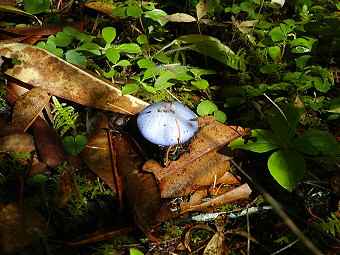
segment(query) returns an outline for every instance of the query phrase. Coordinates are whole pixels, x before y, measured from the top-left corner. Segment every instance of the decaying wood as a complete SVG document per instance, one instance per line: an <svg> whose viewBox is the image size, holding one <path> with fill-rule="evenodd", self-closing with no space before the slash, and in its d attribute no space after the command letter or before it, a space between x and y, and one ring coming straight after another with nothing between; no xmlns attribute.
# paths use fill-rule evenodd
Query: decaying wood
<svg viewBox="0 0 340 255"><path fill-rule="evenodd" d="M129 95L123 96L120 89L116 88L111 84L94 76L83 70L57 57L42 49L28 45L19 43L10 43L6 44L0 43L0 56L4 56L8 58L14 58L20 62L13 67L5 71L6 74L21 81L36 87L44 88L51 94L77 103L83 105L100 109L128 114L136 114L146 107L147 103L135 97Z"/></svg>

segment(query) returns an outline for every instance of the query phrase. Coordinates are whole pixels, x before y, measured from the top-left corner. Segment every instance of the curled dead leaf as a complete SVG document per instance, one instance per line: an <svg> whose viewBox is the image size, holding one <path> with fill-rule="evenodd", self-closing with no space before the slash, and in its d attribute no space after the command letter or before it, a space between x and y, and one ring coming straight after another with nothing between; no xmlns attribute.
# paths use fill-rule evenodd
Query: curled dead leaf
<svg viewBox="0 0 340 255"><path fill-rule="evenodd" d="M25 153L29 153L35 150L35 147L33 138L31 135L24 133L15 133L2 137L0 137L0 152L8 152Z"/></svg>
<svg viewBox="0 0 340 255"><path fill-rule="evenodd" d="M43 109L49 102L50 96L47 91L41 88L34 88L17 99L13 110L12 119L12 127L16 130L24 132L28 129Z"/></svg>
<svg viewBox="0 0 340 255"><path fill-rule="evenodd" d="M123 96L121 90L115 87L111 84L61 59L42 49L34 47L29 45L17 43L10 43L6 44L0 43L0 56L16 59L19 63L12 68L5 71L6 74L19 80L35 87L40 87L46 89L50 94L58 96L77 103L83 105L110 111L114 111L129 114L136 114L146 107L147 103L135 97L129 95Z"/></svg>

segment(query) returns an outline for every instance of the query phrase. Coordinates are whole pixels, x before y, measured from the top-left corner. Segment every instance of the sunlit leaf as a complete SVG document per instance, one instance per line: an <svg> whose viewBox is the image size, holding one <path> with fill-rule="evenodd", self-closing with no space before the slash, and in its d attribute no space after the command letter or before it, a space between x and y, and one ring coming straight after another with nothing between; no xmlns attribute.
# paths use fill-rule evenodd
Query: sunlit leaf
<svg viewBox="0 0 340 255"><path fill-rule="evenodd" d="M218 106L217 108L216 104L209 100L203 100L197 107L197 112L200 116L204 116L208 115L213 114L214 111L218 110Z"/></svg>

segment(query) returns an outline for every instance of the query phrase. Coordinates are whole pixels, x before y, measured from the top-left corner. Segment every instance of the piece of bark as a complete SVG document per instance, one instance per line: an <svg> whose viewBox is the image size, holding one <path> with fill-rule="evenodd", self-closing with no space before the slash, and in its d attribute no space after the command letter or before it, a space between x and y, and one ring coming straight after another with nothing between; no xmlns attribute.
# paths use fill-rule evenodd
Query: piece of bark
<svg viewBox="0 0 340 255"><path fill-rule="evenodd" d="M15 133L6 136L0 137L0 152L6 152L25 153L29 153L35 150L35 147L33 138L31 135L24 133Z"/></svg>
<svg viewBox="0 0 340 255"><path fill-rule="evenodd" d="M145 108L148 104L141 100L130 95L123 96L121 90L117 88L112 84L93 75L53 55L45 50L25 44L17 43L12 43L6 44L0 43L0 56L15 59L20 62L12 68L5 71L6 74L32 86L44 88L51 94L74 102L79 104L104 110L119 112L127 114L136 114Z"/></svg>

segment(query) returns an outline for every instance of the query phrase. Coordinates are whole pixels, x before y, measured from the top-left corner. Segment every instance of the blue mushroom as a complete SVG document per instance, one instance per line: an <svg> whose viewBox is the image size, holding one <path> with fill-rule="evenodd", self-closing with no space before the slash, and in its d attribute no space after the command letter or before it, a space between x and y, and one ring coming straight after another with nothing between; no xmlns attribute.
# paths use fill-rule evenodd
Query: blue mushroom
<svg viewBox="0 0 340 255"><path fill-rule="evenodd" d="M151 105L144 109L137 117L137 125L139 130L144 138L154 144L162 146L168 146L185 143L194 136L198 129L198 122L197 115L186 106L178 102L160 102Z"/></svg>

